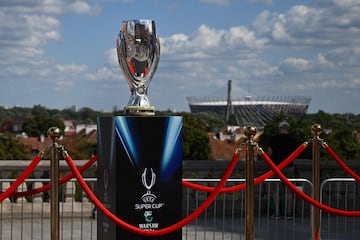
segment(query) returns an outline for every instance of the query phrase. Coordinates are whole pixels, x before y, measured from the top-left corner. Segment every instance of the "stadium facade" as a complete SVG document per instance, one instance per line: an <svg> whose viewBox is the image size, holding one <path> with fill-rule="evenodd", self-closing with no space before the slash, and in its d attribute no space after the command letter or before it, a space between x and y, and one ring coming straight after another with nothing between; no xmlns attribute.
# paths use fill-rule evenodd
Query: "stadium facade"
<svg viewBox="0 0 360 240"><path fill-rule="evenodd" d="M187 98L191 112L193 113L206 112L215 112L223 115L226 121L229 121L229 116L234 115L238 125L247 125L264 126L276 115L280 114L296 116L303 115L307 112L311 99L307 97L299 96L285 96L263 97L257 97L255 98L248 96L241 100L232 100L229 93L228 99L201 98L195 97L189 97Z"/></svg>

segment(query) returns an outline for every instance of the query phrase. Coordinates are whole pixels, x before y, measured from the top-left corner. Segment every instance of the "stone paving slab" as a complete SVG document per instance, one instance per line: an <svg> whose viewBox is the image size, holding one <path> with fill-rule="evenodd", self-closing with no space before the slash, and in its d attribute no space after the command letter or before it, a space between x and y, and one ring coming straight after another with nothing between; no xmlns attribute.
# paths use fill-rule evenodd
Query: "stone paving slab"
<svg viewBox="0 0 360 240"><path fill-rule="evenodd" d="M255 224L254 228L256 240L303 240L311 239L311 230L310 222L306 220L306 227L299 227L304 219L287 220L283 219L277 220L266 218L260 220L262 225ZM35 218L33 219L0 219L0 240L50 240L50 218ZM182 229L182 240L245 240L244 225L237 225L233 226L234 222L229 220L214 227L212 223L207 223L207 225L200 221L192 223ZM87 216L83 218L64 218L60 220L61 240L97 240L96 220ZM322 240L357 240L360 235L360 219L356 218L351 218L346 223L338 224L336 217L331 219L329 224L327 218L323 218L322 235ZM243 221L238 220L235 224L239 224Z"/></svg>

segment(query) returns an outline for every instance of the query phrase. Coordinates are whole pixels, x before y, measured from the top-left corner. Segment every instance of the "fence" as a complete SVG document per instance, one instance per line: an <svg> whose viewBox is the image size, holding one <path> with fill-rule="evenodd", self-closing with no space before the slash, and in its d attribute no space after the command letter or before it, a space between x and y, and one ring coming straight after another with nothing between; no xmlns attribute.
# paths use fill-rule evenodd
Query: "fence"
<svg viewBox="0 0 360 240"><path fill-rule="evenodd" d="M282 210L292 209L292 220L285 217L278 219L272 218L274 204L271 195L272 191L281 189L282 184L279 179L271 178L254 187L254 226L256 239L285 239L302 240L311 238L311 206L286 189L284 195L288 194L292 196L291 206L284 200ZM245 239L245 194L243 190L237 192L220 194L210 207L194 221L182 229L184 240L202 239L211 240ZM0 205L0 240L35 240L50 239L50 206L42 192L30 197L23 197L15 199L6 199ZM93 205L78 186L76 180L72 179L60 188L60 239L66 240L97 239L97 233L96 212ZM351 178L334 178L323 180L321 187L321 200L324 204L341 209L350 210L360 209L359 183ZM322 211L321 227L322 239L358 239L360 232L360 218L356 217L352 218L337 216ZM207 198L208 193L183 187L183 213L186 217ZM31 186L35 188L50 181L48 179L27 179L17 190L24 191ZM307 194L311 194L312 184L306 179L289 179ZM220 179L185 179L189 181L208 186L215 186ZM4 191L14 179L0 179L0 183ZM240 184L246 180L243 179L228 179L227 186ZM86 182L92 187L96 184L96 178L85 178Z"/></svg>
<svg viewBox="0 0 360 240"><path fill-rule="evenodd" d="M6 199L0 204L0 240L35 240L50 239L50 204L46 194L50 192L45 192L26 197ZM60 225L61 239L84 239L88 240L92 239L96 240L96 219L93 215L94 205L86 198L81 189L77 187L76 179L72 179L60 188ZM24 191L31 186L35 188L41 186L50 182L50 179L27 179L19 186L18 191ZM3 191L7 188L14 179L1 179L0 181ZM93 185L97 182L95 178L85 178L89 185Z"/></svg>
<svg viewBox="0 0 360 240"><path fill-rule="evenodd" d="M356 210L360 209L360 184L351 178L331 178L323 181L320 189L322 194L320 200L325 204L329 206L340 209L351 210ZM359 229L360 219L359 217L347 217L335 216L325 212L322 212L322 237L325 239L358 239L360 233Z"/></svg>

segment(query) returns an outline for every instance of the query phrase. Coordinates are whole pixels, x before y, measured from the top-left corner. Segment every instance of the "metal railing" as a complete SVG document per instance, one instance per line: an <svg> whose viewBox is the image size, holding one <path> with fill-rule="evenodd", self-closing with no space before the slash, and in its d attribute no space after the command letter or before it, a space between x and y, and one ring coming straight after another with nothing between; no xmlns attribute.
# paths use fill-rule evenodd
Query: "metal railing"
<svg viewBox="0 0 360 240"><path fill-rule="evenodd" d="M266 181L254 187L254 227L256 239L308 239L311 235L310 212L310 207L287 190L285 189L284 196L291 194L293 197L293 212L292 220L283 216L279 219L273 218L275 208L271 192L281 189L282 185L280 179L267 179ZM211 239L215 240L222 239L246 239L245 234L245 191L241 191L230 193L222 193L206 211L197 219L191 224L187 226L183 229L183 239ZM187 215L198 206L206 199L208 193L185 188L183 194L186 199L182 207L186 210L185 214ZM310 192L312 187L310 182L305 179L289 179L300 188ZM220 179L186 179L189 181L210 186L215 186ZM236 185L245 182L245 179L229 179L227 186ZM289 207L284 201L280 207L284 214Z"/></svg>
<svg viewBox="0 0 360 240"><path fill-rule="evenodd" d="M46 240L50 239L50 204L45 194L50 192L40 193L32 196L22 197L15 199L6 199L0 205L0 240ZM60 230L61 234L60 239L66 240L77 239L96 240L96 219L93 215L94 206L86 197L82 191L77 185L76 179L73 179L60 187L59 191L60 201L59 205L60 219ZM19 186L18 191L26 191L31 185L34 189L50 182L50 179L26 179L26 181ZM0 182L3 190L7 188L14 179L0 179ZM86 178L85 180L93 186L96 182L96 178Z"/></svg>
<svg viewBox="0 0 360 240"><path fill-rule="evenodd" d="M349 210L360 210L360 183L356 182L354 178L331 178L323 181L320 188L321 193L320 198L321 202L329 206L340 209ZM360 235L359 226L360 221L360 217L354 217L334 216L331 214L322 211L321 227L322 225L322 235L323 239L358 239Z"/></svg>
<svg viewBox="0 0 360 240"><path fill-rule="evenodd" d="M287 201L282 201L281 212L286 213L288 208L292 208L292 219L284 217L277 219L271 218L274 211L274 203L271 193L282 188L282 182L278 179L272 178L254 187L254 227L256 239L311 239L311 206L285 188L284 196L292 195L291 207ZM245 239L245 191L239 191L230 193L221 193L207 210L194 221L182 229L184 240L204 239L209 240L220 240ZM49 202L43 201L43 192L32 196L4 200L0 205L0 240L35 240L50 239L50 207ZM73 179L60 187L60 240L97 240L97 233L96 213L94 206L87 198L77 184L77 180ZM324 204L341 209L350 210L360 209L359 184L351 178L335 178L323 180L321 187L321 200ZM322 211L321 218L321 229L322 239L357 239L360 234L360 218L336 216ZM183 187L183 213L186 217L205 200L209 193ZM40 187L44 183L48 183L50 179L27 179L17 190L24 191L32 185L33 188ZM289 179L310 196L312 189L312 183L306 179ZM215 186L220 179L185 179L189 181L208 186ZM245 182L245 179L228 179L227 186L235 185ZM14 179L0 179L2 190L6 189ZM96 178L85 178L90 186L96 185Z"/></svg>

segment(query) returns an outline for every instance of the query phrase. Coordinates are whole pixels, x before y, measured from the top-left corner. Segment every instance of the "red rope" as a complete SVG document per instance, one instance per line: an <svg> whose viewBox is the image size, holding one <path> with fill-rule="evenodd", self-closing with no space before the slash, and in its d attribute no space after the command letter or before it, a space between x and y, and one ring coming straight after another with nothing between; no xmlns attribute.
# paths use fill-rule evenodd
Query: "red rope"
<svg viewBox="0 0 360 240"><path fill-rule="evenodd" d="M38 164L40 162L41 158L38 154L32 161L29 165L16 180L17 181L13 182L7 190L1 194L0 195L0 202L1 202L12 194L19 186L31 173Z"/></svg>
<svg viewBox="0 0 360 240"><path fill-rule="evenodd" d="M326 144L323 144L323 145L325 149L334 159L340 166L341 168L351 176L357 181L360 182L360 176L358 175L344 163L334 151L331 147Z"/></svg>
<svg viewBox="0 0 360 240"><path fill-rule="evenodd" d="M282 173L276 166L265 152L261 152L261 154L260 154L263 159L277 175L278 175L282 182L284 182L288 188L298 195L300 197L312 205L325 211L328 212L338 215L355 217L356 216L360 216L360 211L349 211L338 209L333 208L316 201L307 195L305 194L289 181L286 176L282 174Z"/></svg>
<svg viewBox="0 0 360 240"><path fill-rule="evenodd" d="M18 197L29 196L37 194L42 192L47 191L51 188L51 184L50 183L38 188L37 188L22 192L14 192L9 196L14 197ZM81 173L88 169L91 166L97 161L97 156L95 155L87 162L82 166L77 170ZM64 177L58 180L60 185L66 182L75 177L75 173L71 172Z"/></svg>
<svg viewBox="0 0 360 240"><path fill-rule="evenodd" d="M232 172L235 167L239 157L239 153L237 151L233 157L228 167L220 181L217 186L207 199L193 212L187 217L178 222L171 226L162 229L156 230L144 230L136 227L127 223L120 219L106 208L97 198L83 179L81 175L74 164L70 156L65 158L70 168L74 173L79 183L85 192L98 209L106 216L110 219L116 224L126 230L133 233L146 236L158 236L167 234L177 230L181 228L192 221L205 211L208 206L213 202L224 186L227 180L230 176Z"/></svg>
<svg viewBox="0 0 360 240"><path fill-rule="evenodd" d="M278 165L279 170L281 170L289 164L301 154L308 145L307 141L306 143L301 144L297 149L282 162ZM185 187L187 187L201 191L203 191L210 192L214 190L214 187L203 186L203 185L192 183L188 181L183 180L182 183ZM221 192L233 192L243 190L246 188L246 183L241 184L229 187L225 187L221 189ZM257 185L261 183L268 178L269 178L274 175L274 171L270 170L254 180L254 185Z"/></svg>

